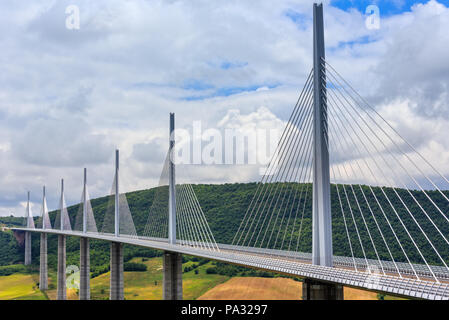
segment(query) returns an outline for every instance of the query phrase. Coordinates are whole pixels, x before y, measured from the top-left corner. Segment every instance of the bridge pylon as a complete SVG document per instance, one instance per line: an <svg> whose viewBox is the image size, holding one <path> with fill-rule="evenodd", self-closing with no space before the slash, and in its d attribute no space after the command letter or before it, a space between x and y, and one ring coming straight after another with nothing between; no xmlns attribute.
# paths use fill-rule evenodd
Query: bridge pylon
<svg viewBox="0 0 449 320"><path fill-rule="evenodd" d="M62 234L58 234L58 249L57 282L57 300L67 300L66 283L66 236ZM64 207L64 181L62 178L61 183L61 190L60 213L60 230L63 231L64 229L64 213L63 215Z"/></svg>
<svg viewBox="0 0 449 320"><path fill-rule="evenodd" d="M114 233L116 237L118 237L120 233L120 218L119 191L119 151L117 148L116 152L115 165L115 208L114 215L115 213L114 220Z"/></svg>
<svg viewBox="0 0 449 320"><path fill-rule="evenodd" d="M40 262L39 285L39 290L48 290L48 256L47 237L47 233L42 232L40 236ZM49 214L46 215L47 206L46 201L46 197L45 186L43 187L42 214L42 229L46 229L45 225L46 221L45 217Z"/></svg>
<svg viewBox="0 0 449 320"><path fill-rule="evenodd" d="M165 251L163 258L163 300L182 300L182 255L179 253ZM170 112L169 144L169 212L168 233L169 243L172 245L176 245L176 199L175 170L174 157L175 135L175 114Z"/></svg>
<svg viewBox="0 0 449 320"><path fill-rule="evenodd" d="M175 178L175 165L173 161L174 156L175 136L174 138L175 124L175 113L170 113L169 150L169 221L168 228L169 226L168 235L170 244L175 245L176 243L176 201Z"/></svg>
<svg viewBox="0 0 449 320"><path fill-rule="evenodd" d="M313 36L314 60L313 65L314 89L313 134L313 198L312 221L312 264L329 267L333 267L332 230L332 221L330 199L330 173L328 140L328 125L326 81L325 67L323 65L325 55L323 4L314 3L313 8ZM305 279L303 286L303 300L343 300L343 287L340 285L318 282L310 279Z"/></svg>
<svg viewBox="0 0 449 320"><path fill-rule="evenodd" d="M90 255L89 238L85 237L80 237L80 283L79 300L90 300ZM88 169L84 168L84 177L83 200L83 233L87 233L87 218L88 212L87 187L87 170Z"/></svg>
<svg viewBox="0 0 449 320"><path fill-rule="evenodd" d="M32 258L31 249L31 232L27 231L25 233L25 252L24 265L30 265L31 263ZM28 191L27 195L28 199L27 202L26 219L27 225L26 223L27 228L34 228L34 223L33 218L31 213L30 200L30 192Z"/></svg>
<svg viewBox="0 0 449 320"><path fill-rule="evenodd" d="M124 300L124 275L123 244L119 242L111 242L110 247L110 300ZM114 231L115 237L120 237L120 204L119 199L120 195L119 190L119 151L117 148L116 152L115 165L115 208Z"/></svg>
<svg viewBox="0 0 449 320"><path fill-rule="evenodd" d="M332 232L330 197L330 180L329 151L327 145L328 138L327 129L326 83L325 76L325 69L322 62L325 57L324 30L323 15L323 4L318 5L315 2L313 11L314 21L314 114L313 118L314 130L314 142L313 146L314 150L313 165L313 197L312 242L312 264L333 267Z"/></svg>

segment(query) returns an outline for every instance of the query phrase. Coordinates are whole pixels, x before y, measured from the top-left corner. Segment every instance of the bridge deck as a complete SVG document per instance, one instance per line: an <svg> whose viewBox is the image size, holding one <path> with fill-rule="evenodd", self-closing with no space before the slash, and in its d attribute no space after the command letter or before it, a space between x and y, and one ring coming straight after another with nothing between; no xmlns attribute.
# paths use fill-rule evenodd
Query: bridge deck
<svg viewBox="0 0 449 320"><path fill-rule="evenodd" d="M376 274L351 270L344 260L340 265L337 260L335 268L312 265L304 253L303 259L294 258L291 254L269 253L264 249L234 247L227 245L220 245L220 251L207 250L191 246L178 244L172 245L162 239L123 236L117 237L108 234L86 233L75 231L63 231L51 229L10 228L15 231L27 231L52 234L61 234L69 236L81 237L135 245L160 250L176 252L229 263L271 271L304 278L308 278L326 282L341 284L347 286L407 297L422 299L439 300L449 300L449 284L389 275Z"/></svg>

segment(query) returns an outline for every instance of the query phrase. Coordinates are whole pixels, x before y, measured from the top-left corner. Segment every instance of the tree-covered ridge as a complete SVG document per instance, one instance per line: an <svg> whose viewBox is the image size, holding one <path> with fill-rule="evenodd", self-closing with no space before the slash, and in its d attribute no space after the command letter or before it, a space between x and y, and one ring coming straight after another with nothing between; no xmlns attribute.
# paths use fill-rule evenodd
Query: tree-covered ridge
<svg viewBox="0 0 449 320"><path fill-rule="evenodd" d="M347 237L347 230L351 238L352 249L357 257L378 258L370 240L372 238L381 259L392 260L385 243L387 243L395 260L407 262L402 250L406 252L412 262L423 263L422 259L408 235L408 231L429 263L442 264L413 218L417 221L445 261L449 263L449 246L438 233L413 198L415 198L444 235L449 235L449 224L446 219L433 205L423 192L397 189L362 186L338 185L339 193L336 185L331 185L331 200L333 223L333 246L335 255L352 256ZM194 189L216 241L220 243L231 243L256 192L258 184L254 183L213 185L205 184L193 185ZM311 184L283 183L279 185L280 197L286 195L283 205L273 206L264 213L280 217L284 215L283 224L271 222L267 227L280 239L285 239L283 246L281 241L269 243L265 241L260 245L280 249L287 249L289 244L295 244L289 247L295 251L298 243L298 251L311 252L312 216L312 204L310 195L306 200L298 196L288 197L289 193L305 188L312 195ZM127 193L127 198L137 232L141 236L144 232L150 209L157 193L158 188ZM94 272L101 272L108 268L109 260L109 243L102 241L91 240L91 262ZM0 265L15 263L24 256L10 235L2 233L0 239L2 248L8 248L7 253L2 249L0 256ZM101 230L104 216L108 208L110 197L104 197L91 200L98 230ZM79 239L68 236L67 245L67 264L78 264L79 256ZM132 246L125 246L125 259L128 260L135 256L152 256L160 254L156 251ZM427 191L430 198L446 215L449 211L449 203L436 191ZM55 236L49 235L48 244L50 268L56 266L56 254L57 242ZM39 234L33 234L32 248L33 262L37 264L39 260ZM80 205L75 205L67 209L73 226ZM304 208L304 215L288 210L282 210L286 205L296 208ZM50 212L50 218L53 224L57 212ZM407 209L401 202L396 192L404 199ZM357 233L358 229L365 254L364 255ZM347 229L341 211L342 207L345 214ZM395 233L393 233L385 218L387 217ZM301 232L300 241L296 242L300 228ZM271 197L267 197L262 201L269 201ZM398 245L397 237L401 243L402 248ZM384 238L378 233L380 228ZM366 201L359 201L366 196ZM359 205L364 217L359 212ZM414 214L412 218L408 211Z"/></svg>
<svg viewBox="0 0 449 320"><path fill-rule="evenodd" d="M391 255L397 261L407 262L404 250L411 262L423 263L422 254L428 263L442 265L441 261L432 247L429 240L444 260L449 264L449 245L438 232L429 219L433 221L443 235L449 238L449 225L448 221L449 203L438 191L426 191L427 195L421 191L353 185L331 185L331 202L334 255L351 256L347 233L350 235L353 253L356 257L378 259L373 246L381 259L391 260ZM259 206L252 204L256 208L263 208L265 202L273 204L258 217L255 216L253 225L257 225L257 219L262 222L264 215L272 215L271 224L265 222L265 229L274 230L272 240L268 243L268 235L263 243L259 241L258 246L279 249L287 249L296 250L296 240L301 229L298 251L311 253L312 225L312 184L280 183L279 192L271 202L274 195L262 197L258 200L264 202ZM217 242L228 243L232 241L257 188L257 183L245 184L215 185L196 185L194 188ZM302 213L283 209L286 207L291 208L305 209L301 226ZM286 200L277 202L278 206L274 205L278 197ZM411 240L411 236L421 252L421 255ZM309 195L306 201L304 195L306 188ZM299 198L300 189L303 189L303 196ZM347 228L342 213L342 208L345 216ZM449 191L444 191L445 195L449 197ZM435 204L440 208L442 213L433 205ZM370 243L373 238L374 246ZM247 227L249 232L254 231ZM296 195L289 197L290 193ZM268 217L265 221L271 221ZM360 235L359 241L357 230ZM251 219L247 225L251 224Z"/></svg>

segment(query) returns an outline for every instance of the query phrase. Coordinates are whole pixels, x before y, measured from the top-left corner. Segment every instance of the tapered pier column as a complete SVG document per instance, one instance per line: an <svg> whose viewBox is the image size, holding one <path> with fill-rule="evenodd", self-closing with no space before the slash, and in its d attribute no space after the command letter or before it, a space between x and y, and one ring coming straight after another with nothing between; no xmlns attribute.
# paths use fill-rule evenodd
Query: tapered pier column
<svg viewBox="0 0 449 320"><path fill-rule="evenodd" d="M111 242L110 251L110 300L124 300L124 279L123 274L124 270L123 255L123 243Z"/></svg>
<svg viewBox="0 0 449 320"><path fill-rule="evenodd" d="M25 247L25 251L24 264L26 265L30 265L32 260L31 243L31 232L27 231L26 230L24 237ZM34 229L34 221L31 213L30 198L30 192L28 192L27 197L28 197L27 204L26 216L27 222L27 228L31 228Z"/></svg>
<svg viewBox="0 0 449 320"><path fill-rule="evenodd" d="M79 300L90 300L90 256L89 243L89 239L82 237L80 240L80 281Z"/></svg>
<svg viewBox="0 0 449 320"><path fill-rule="evenodd" d="M66 300L67 296L66 291L66 236L62 235L58 235L58 256L57 279L57 300Z"/></svg>
<svg viewBox="0 0 449 320"><path fill-rule="evenodd" d="M30 265L31 263L31 232L27 231L25 233L25 253L24 264L26 265Z"/></svg>
<svg viewBox="0 0 449 320"><path fill-rule="evenodd" d="M66 300L67 296L66 291L66 235L58 235L58 256L57 279L57 300ZM63 231L65 224L63 211L64 209L64 181L65 180L61 179L61 188L60 211L60 230Z"/></svg>
<svg viewBox="0 0 449 320"><path fill-rule="evenodd" d="M168 252L164 252L163 261L163 296L164 300L182 300L182 255L178 253ZM173 161L175 141L175 137L174 133L175 129L175 117L174 113L170 113L169 140L169 225L168 236L170 244L175 245L177 241L176 236L176 211L175 166Z"/></svg>
<svg viewBox="0 0 449 320"><path fill-rule="evenodd" d="M174 113L170 113L169 150L169 215L168 236L170 244L176 244L176 201L175 178L175 165L173 161L174 155L175 138L174 134L175 126L175 117Z"/></svg>
<svg viewBox="0 0 449 320"><path fill-rule="evenodd" d="M168 252L164 252L163 259L163 300L183 300L182 283L182 255L179 253Z"/></svg>
<svg viewBox="0 0 449 320"><path fill-rule="evenodd" d="M47 234L45 233L41 233L40 238L40 269L39 286L40 290L47 290L48 288L48 265L47 244Z"/></svg>
<svg viewBox="0 0 449 320"><path fill-rule="evenodd" d="M343 286L342 285L320 282L309 279L305 279L302 286L303 294L303 300L344 300Z"/></svg>
<svg viewBox="0 0 449 320"><path fill-rule="evenodd" d="M84 237L80 238L80 283L79 300L90 300L90 256L89 239ZM84 178L83 201L83 233L87 233L87 170L88 169L84 168Z"/></svg>
<svg viewBox="0 0 449 320"><path fill-rule="evenodd" d="M39 283L40 290L48 290L48 265L47 242L47 234L42 232L40 238L40 285ZM45 186L43 186L42 210L42 228L43 230L52 228L48 218L48 213L47 209L46 196Z"/></svg>

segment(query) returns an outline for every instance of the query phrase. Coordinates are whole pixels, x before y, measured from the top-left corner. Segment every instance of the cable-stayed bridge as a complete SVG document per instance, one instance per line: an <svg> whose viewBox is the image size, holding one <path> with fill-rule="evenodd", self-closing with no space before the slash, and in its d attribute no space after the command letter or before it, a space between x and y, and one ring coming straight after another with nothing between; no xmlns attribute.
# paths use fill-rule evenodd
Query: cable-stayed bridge
<svg viewBox="0 0 449 320"><path fill-rule="evenodd" d="M53 226L49 218L44 187L41 217L35 224L28 204L26 227L12 229L24 235L26 265L31 262L30 232L41 233L40 288L46 290L48 281L47 252L47 234L58 234L58 299L65 299L65 242L67 236L80 237L80 299L90 299L89 268L89 238L110 241L111 299L123 299L123 243L164 250L164 299L182 299L182 254L186 254L296 276L303 278L303 295L305 299L343 299L342 285L407 297L425 299L449 299L449 191L449 180L396 131L374 107L370 106L325 58L323 15L322 5L314 5L314 63L271 161L250 202L231 243L223 244L216 241L194 189L190 184L176 183L175 166L172 157L175 148L174 131L174 114L170 114L170 137L167 155L143 233L138 234L125 194L120 192L119 153L116 153L115 175L108 206L101 225L96 218L89 200L86 169L84 173L84 188L75 224L71 225L64 198L64 185L62 180L60 208Z"/></svg>

